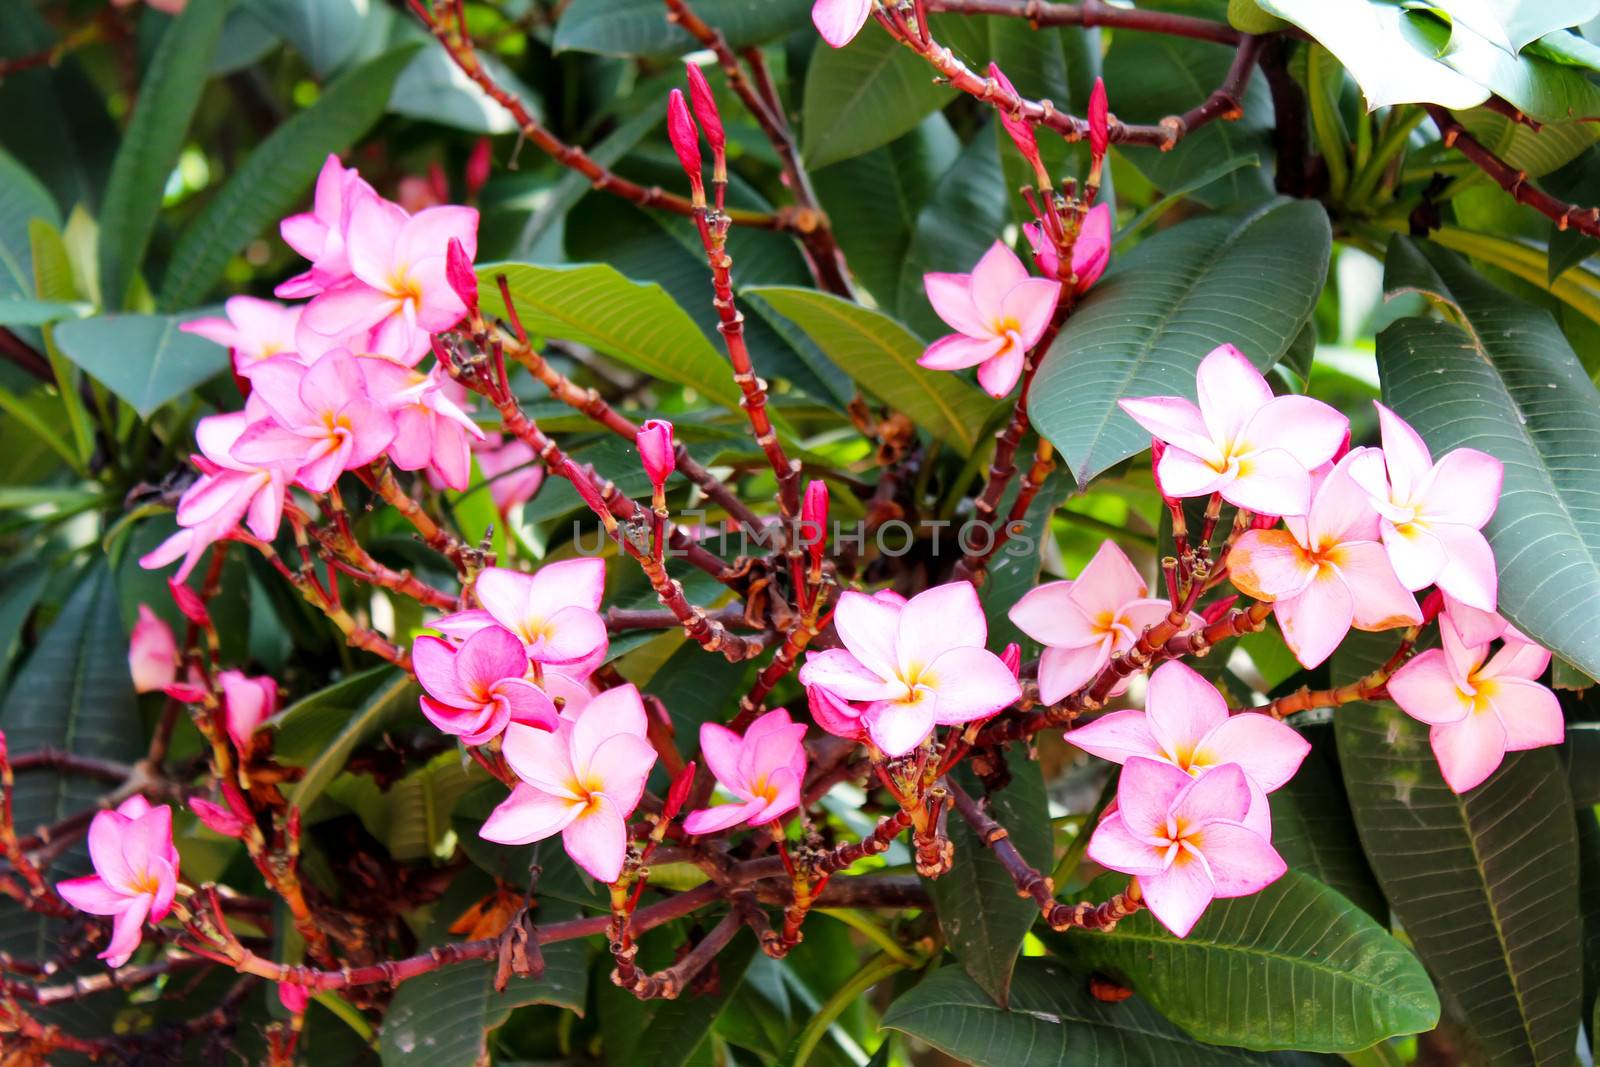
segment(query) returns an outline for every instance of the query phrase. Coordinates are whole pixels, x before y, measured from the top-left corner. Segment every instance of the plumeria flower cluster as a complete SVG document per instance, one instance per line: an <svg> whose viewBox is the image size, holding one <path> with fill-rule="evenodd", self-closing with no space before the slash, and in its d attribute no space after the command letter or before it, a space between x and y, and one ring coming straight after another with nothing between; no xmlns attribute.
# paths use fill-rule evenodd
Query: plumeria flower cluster
<svg viewBox="0 0 1600 1067"><path fill-rule="evenodd" d="M194 320L183 328L229 348L236 376L248 397L243 411L202 418L196 429L200 478L182 495L177 510L178 532L140 561L151 568L182 559L178 579L185 578L207 546L231 535L241 522L262 541L275 537L290 486L326 494L343 472L365 467L385 456L401 470L423 471L437 484L465 490L470 476L472 444L484 435L464 408L465 391L438 366L418 367L430 348L430 335L457 325L477 296L464 286L477 245L478 212L463 206L429 206L413 214L379 195L357 172L330 155L318 178L312 211L282 220L283 240L310 261L310 268L278 286L278 296L308 301L290 306L240 295L227 301L224 317Z"/></svg>

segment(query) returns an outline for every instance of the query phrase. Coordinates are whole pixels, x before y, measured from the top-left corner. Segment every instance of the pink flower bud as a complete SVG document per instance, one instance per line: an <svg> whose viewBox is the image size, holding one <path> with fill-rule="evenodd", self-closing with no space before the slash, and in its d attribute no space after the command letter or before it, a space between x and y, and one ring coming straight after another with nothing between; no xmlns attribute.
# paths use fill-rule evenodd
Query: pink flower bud
<svg viewBox="0 0 1600 1067"><path fill-rule="evenodd" d="M1155 487L1164 500L1172 500L1163 488L1159 471L1161 460L1166 448L1166 443L1159 438L1152 438L1151 468Z"/></svg>
<svg viewBox="0 0 1600 1067"><path fill-rule="evenodd" d="M1097 78L1089 100L1088 111L1089 138L1092 156L1098 159L1104 157L1109 146L1108 109L1107 99L1103 79Z"/></svg>
<svg viewBox="0 0 1600 1067"><path fill-rule="evenodd" d="M1425 598L1421 606L1421 612L1424 625L1432 623L1444 608L1444 594L1436 588Z"/></svg>
<svg viewBox="0 0 1600 1067"><path fill-rule="evenodd" d="M136 691L141 693L158 691L175 681L180 657L171 628L145 604L139 604L139 620L133 627L129 645L128 662Z"/></svg>
<svg viewBox="0 0 1600 1067"><path fill-rule="evenodd" d="M476 143L469 156L465 169L465 189L469 199L474 199L490 177L492 164L491 143L487 137L482 137Z"/></svg>
<svg viewBox="0 0 1600 1067"><path fill-rule="evenodd" d="M814 568L819 566L824 555L830 499L827 483L819 478L808 483L802 503L801 517L802 521L801 538L803 545L807 548Z"/></svg>
<svg viewBox="0 0 1600 1067"><path fill-rule="evenodd" d="M1200 613L1207 626L1220 620L1232 607L1239 600L1238 595L1234 594L1220 599L1205 606Z"/></svg>
<svg viewBox="0 0 1600 1067"><path fill-rule="evenodd" d="M218 833L233 838L241 838L248 824L245 818L225 807L199 796L190 799L189 806L204 826Z"/></svg>
<svg viewBox="0 0 1600 1067"><path fill-rule="evenodd" d="M306 1010L309 999L309 994L305 987L297 984L286 982L278 982L277 987L279 999L284 1008L293 1015L302 1015Z"/></svg>
<svg viewBox="0 0 1600 1067"><path fill-rule="evenodd" d="M660 491L675 469L675 455L672 424L666 420L650 419L642 425L636 435L636 445L644 468L655 490Z"/></svg>
<svg viewBox="0 0 1600 1067"><path fill-rule="evenodd" d="M478 280L472 268L471 260L460 241L452 237L447 245L446 266L446 279L451 288L466 307L469 313L475 313L478 307Z"/></svg>
<svg viewBox="0 0 1600 1067"><path fill-rule="evenodd" d="M1047 182L1048 174L1042 163L1034 130L1031 124L1010 110L1007 101L995 101L1000 122L1015 144L1022 156L1029 162L1042 184ZM1007 77L995 63L991 62L988 69L990 77L1010 96L1015 97L1019 95Z"/></svg>
<svg viewBox="0 0 1600 1067"><path fill-rule="evenodd" d="M192 683L174 683L162 687L162 693L182 703L195 704L203 702L206 696L206 690L203 686Z"/></svg>
<svg viewBox="0 0 1600 1067"><path fill-rule="evenodd" d="M690 761L672 782L663 809L663 817L667 820L674 819L688 798L694 779L697 767L695 762Z"/></svg>
<svg viewBox="0 0 1600 1067"><path fill-rule="evenodd" d="M693 112L714 154L719 155L725 151L725 135L719 112L709 83L698 66L688 62L686 70Z"/></svg>
<svg viewBox="0 0 1600 1067"><path fill-rule="evenodd" d="M236 748L242 751L248 748L256 728L276 712L278 700L277 682L269 676L249 677L236 670L219 672L218 681L223 693L225 727Z"/></svg>
<svg viewBox="0 0 1600 1067"><path fill-rule="evenodd" d="M4 765L8 760L8 748L4 731L0 729L0 765Z"/></svg>
<svg viewBox="0 0 1600 1067"><path fill-rule="evenodd" d="M195 591L187 585L175 579L169 579L168 585L172 597L180 611L190 622L202 627L210 627L210 618L205 603Z"/></svg>
<svg viewBox="0 0 1600 1067"><path fill-rule="evenodd" d="M1007 645L1001 654L1002 663L1008 668L1014 677L1020 677L1021 659L1021 649L1019 643L1013 642Z"/></svg>
<svg viewBox="0 0 1600 1067"><path fill-rule="evenodd" d="M702 160L699 149L698 132L682 92L674 88L669 94L668 117L668 135L673 148L699 200L703 202Z"/></svg>

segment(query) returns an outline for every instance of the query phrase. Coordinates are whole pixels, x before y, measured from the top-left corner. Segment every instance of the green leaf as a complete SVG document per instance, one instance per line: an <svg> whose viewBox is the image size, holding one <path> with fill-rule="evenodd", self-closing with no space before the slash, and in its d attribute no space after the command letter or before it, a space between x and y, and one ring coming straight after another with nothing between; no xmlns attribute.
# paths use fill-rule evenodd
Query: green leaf
<svg viewBox="0 0 1600 1067"><path fill-rule="evenodd" d="M1519 51L1531 42L1554 31L1588 22L1600 14L1600 0L1432 0L1434 6L1446 13L1456 22L1470 27L1478 33L1513 52Z"/></svg>
<svg viewBox="0 0 1600 1067"><path fill-rule="evenodd" d="M1090 996L1085 976L1069 973L1059 963L1026 957L1018 963L1013 980L1010 1010L1001 1008L969 977L957 967L944 967L898 998L886 1011L881 1025L917 1037L960 1061L982 1067L1220 1067L1273 1063L1275 1059L1248 1051L1196 1043L1140 999L1109 1005Z"/></svg>
<svg viewBox="0 0 1600 1067"><path fill-rule="evenodd" d="M519 125L507 109L491 98L455 64L442 48L434 46L409 20L406 25L408 33L416 29L416 39L430 45L411 59L394 83L388 98L388 112L475 133L493 135L517 131ZM499 87L522 101L537 120L541 111L538 98L514 73L492 55L479 54L477 59Z"/></svg>
<svg viewBox="0 0 1600 1067"><path fill-rule="evenodd" d="M887 143L910 131L955 96L955 89L933 80L926 62L876 27L869 27L844 48L834 49L821 39L817 41L807 73L802 110L802 153L808 166L816 168L856 156Z"/></svg>
<svg viewBox="0 0 1600 1067"><path fill-rule="evenodd" d="M290 765L305 766L315 759L339 734L352 716L393 671L389 666L380 666L346 677L303 697L276 714L261 727L275 730L273 750L279 760Z"/></svg>
<svg viewBox="0 0 1600 1067"><path fill-rule="evenodd" d="M720 1012L739 989L755 949L755 940L748 930L742 930L717 958L719 983L714 993L669 1000L641 1001L606 980L607 967L597 978L596 1007L607 1064L635 1064L647 1062L653 1067L682 1067L690 1062ZM663 928L641 937L640 966L655 970L674 963L674 950L683 940L683 934L672 928Z"/></svg>
<svg viewBox="0 0 1600 1067"><path fill-rule="evenodd" d="M1229 0L1227 14L1229 23L1237 29L1247 33L1261 34L1283 29L1286 25L1284 21L1263 11L1256 0Z"/></svg>
<svg viewBox="0 0 1600 1067"><path fill-rule="evenodd" d="M1149 446L1149 435L1116 407L1118 399L1157 394L1195 395L1195 373L1202 358L1221 343L1233 343L1263 372L1284 356L1311 315L1324 281L1332 239L1324 211L1315 203L1277 199L1245 211L1187 221L1155 235L1116 262L1072 316L1040 366L1029 402L1035 427L1056 445L1080 484Z"/></svg>
<svg viewBox="0 0 1600 1067"><path fill-rule="evenodd" d="M1585 203L1593 200L1592 190L1600 186L1600 150L1591 146L1560 169L1546 175L1539 183L1545 190L1565 199ZM1570 226L1562 230L1552 221L1549 225L1547 247L1547 280L1552 283L1567 270L1600 251L1600 242ZM1600 139L1600 130L1596 130L1596 124L1575 124L1594 131L1595 138Z"/></svg>
<svg viewBox="0 0 1600 1067"><path fill-rule="evenodd" d="M1332 730L1329 725L1301 726L1301 731L1314 746L1292 780L1269 796L1272 815L1272 843L1291 868L1311 875L1380 921L1386 920L1388 908L1360 846L1333 752ZM1282 640L1274 633L1263 633L1275 642Z"/></svg>
<svg viewBox="0 0 1600 1067"><path fill-rule="evenodd" d="M438 754L423 767L385 788L371 775L344 775L329 784L327 794L356 812L367 832L387 849L391 857L398 862L415 862L433 857L451 828L450 814L457 802L475 787L485 782L488 776L461 751L451 750Z"/></svg>
<svg viewBox="0 0 1600 1067"><path fill-rule="evenodd" d="M289 802L305 812L343 768L350 755L358 745L381 730L396 716L416 708L417 687L411 677L403 672L382 668L387 678L375 687L338 733L306 764L304 776L294 786L289 797ZM291 719L294 707L283 713L282 719Z"/></svg>
<svg viewBox="0 0 1600 1067"><path fill-rule="evenodd" d="M709 401L737 410L741 397L727 360L713 347L695 323L659 285L632 281L607 264L549 267L520 264L494 264L477 268L485 314L505 315L495 278L504 273L518 315L528 332L580 342L652 376L692 388Z"/></svg>
<svg viewBox="0 0 1600 1067"><path fill-rule="evenodd" d="M947 827L956 854L952 869L936 880L926 881L946 942L966 972L998 1005L1007 1006L1014 967L1025 937L1040 912L1031 898L1019 897L1014 882L993 853L959 815L952 813ZM1039 762L1017 752L1010 761L1011 782L989 799L989 813L1005 828L1025 860L1037 869L1049 871L1052 864L1052 831L1043 780ZM981 783L968 767L955 770L953 780L976 799L983 796Z"/></svg>
<svg viewBox="0 0 1600 1067"><path fill-rule="evenodd" d="M1425 41L1446 65L1492 91L1540 123L1586 119L1600 115L1600 88L1591 84L1584 71L1531 53L1515 56L1462 24L1451 25L1427 10L1413 9L1407 13L1404 29Z"/></svg>
<svg viewBox="0 0 1600 1067"><path fill-rule="evenodd" d="M555 51L577 50L626 57L682 54L701 47L695 39L667 19L667 9L657 0L572 0L556 27L553 44ZM743 0L696 0L692 9L702 19L719 30L735 49L754 44L806 25L811 0L761 0L760 4Z"/></svg>
<svg viewBox="0 0 1600 1067"><path fill-rule="evenodd" d="M0 301L30 297L35 294L29 227L30 220L41 219L59 227L59 213L47 189L22 164L0 148ZM23 318L0 320L8 324L39 324ZM4 314L6 304L0 304L0 314Z"/></svg>
<svg viewBox="0 0 1600 1067"><path fill-rule="evenodd" d="M1576 122L1558 122L1545 124L1537 131L1487 108L1474 108L1456 116L1467 130L1488 149L1518 170L1526 171L1530 176L1539 177L1552 173L1578 157L1600 140L1600 129L1594 123Z"/></svg>
<svg viewBox="0 0 1600 1067"><path fill-rule="evenodd" d="M368 131L383 113L392 85L419 45L409 43L341 76L323 91L315 104L276 128L250 154L188 226L174 252L163 281L158 303L164 310L182 309L196 304L210 292L231 257L293 207L315 179L328 154L342 152Z"/></svg>
<svg viewBox="0 0 1600 1067"><path fill-rule="evenodd" d="M49 569L32 561L17 561L0 570L0 698L3 698L13 654L17 651L24 628L45 588L50 575Z"/></svg>
<svg viewBox="0 0 1600 1067"><path fill-rule="evenodd" d="M1292 870L1264 890L1248 897L1215 901L1186 938L1175 938L1146 911L1125 920L1108 932L1075 932L1067 938L1074 954L1093 967L1119 975L1166 1017L1202 1041L1263 1050L1358 1051L1387 1038L1430 1030L1437 1024L1441 1004L1417 957L1361 909L1310 876Z"/></svg>
<svg viewBox="0 0 1600 1067"><path fill-rule="evenodd" d="M174 316L115 314L63 322L55 327L54 339L62 354L129 404L143 418L147 418L168 401L189 392L228 367L227 351L207 340L179 330L181 320Z"/></svg>
<svg viewBox="0 0 1600 1067"><path fill-rule="evenodd" d="M392 12L380 5L372 5L366 0L238 0L240 6L248 10L262 23L277 32L310 67L319 79L327 78L361 59L375 56L384 49L391 32Z"/></svg>
<svg viewBox="0 0 1600 1067"><path fill-rule="evenodd" d="M0 326L11 326L24 325L39 326L65 319L81 318L94 310L91 304L74 301L39 300L23 298L0 298Z"/></svg>
<svg viewBox="0 0 1600 1067"><path fill-rule="evenodd" d="M988 621L988 645L994 649L1017 641L1026 651L1037 644L1022 633L1008 617L1009 609L1027 592L1038 584L1047 546L1055 548L1049 519L1072 489L1070 477L1058 470L1049 476L1022 519L1024 526L990 561L987 576L978 592ZM1016 495L1015 486L1002 499L998 516L1008 516ZM975 532L970 539L980 548L982 540Z"/></svg>
<svg viewBox="0 0 1600 1067"><path fill-rule="evenodd" d="M936 437L968 451L976 447L981 429L996 405L989 397L957 376L916 366L925 346L901 324L882 314L816 290L773 286L742 290L760 309L767 308L795 322L834 364L850 372L862 389L904 414Z"/></svg>
<svg viewBox="0 0 1600 1067"><path fill-rule="evenodd" d="M1512 753L1485 784L1462 796L1448 790L1429 746L1429 728L1388 704L1346 704L1334 716L1341 766L1363 846L1400 924L1430 969L1452 1014L1472 1032L1488 1061L1499 1067L1568 1064L1576 1041L1581 963L1574 814L1561 762L1554 748ZM1334 679L1347 682L1382 662L1394 642L1393 634L1349 640L1334 656Z"/></svg>
<svg viewBox="0 0 1600 1067"><path fill-rule="evenodd" d="M1398 237L1389 246L1385 272L1386 294L1419 292L1445 306L1454 320L1413 317L1399 319L1380 334L1376 345L1385 401L1421 433L1436 457L1461 446L1482 449L1506 464L1499 510L1484 529L1498 562L1500 611L1526 633L1591 676L1600 675L1600 630L1589 624L1600 595L1600 397L1555 321L1546 311L1525 304L1489 284L1456 255L1429 243Z"/></svg>
<svg viewBox="0 0 1600 1067"><path fill-rule="evenodd" d="M1239 121L1210 123L1182 139L1169 151L1132 150L1125 157L1161 191L1189 184L1195 176L1223 170L1222 176L1189 194L1204 205L1215 207L1272 196L1273 182L1269 166L1242 167L1236 162L1252 155L1262 160L1273 159L1270 131L1274 121L1270 93L1264 78L1252 78L1245 92ZM1225 45L1153 34L1116 35L1104 61L1104 77L1111 95L1112 109L1123 122L1155 123L1167 116L1182 113L1207 96L1226 75L1235 50ZM1118 92L1120 86L1132 87L1132 91Z"/></svg>
<svg viewBox="0 0 1600 1067"><path fill-rule="evenodd" d="M100 217L99 276L106 307L123 308L155 228L166 182L180 152L190 120L206 85L211 58L228 6L227 0L190 4L165 30L141 82L133 115L116 156Z"/></svg>

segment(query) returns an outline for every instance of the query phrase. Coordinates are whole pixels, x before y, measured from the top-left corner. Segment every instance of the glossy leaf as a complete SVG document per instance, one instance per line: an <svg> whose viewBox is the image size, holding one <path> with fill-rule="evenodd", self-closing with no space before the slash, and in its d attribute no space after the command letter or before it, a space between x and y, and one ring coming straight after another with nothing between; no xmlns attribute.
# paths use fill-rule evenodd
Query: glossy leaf
<svg viewBox="0 0 1600 1067"><path fill-rule="evenodd" d="M1131 1067L1239 1067L1275 1063L1274 1058L1241 1049L1202 1044L1193 1040L1138 998L1110 1005L1089 994L1086 975L1068 973L1061 964L1036 958L1020 960L1013 981L1010 1010L1001 1008L958 967L943 967L893 1002L885 1014L882 1025L925 1041L950 1056L978 1067Z"/></svg>
<svg viewBox="0 0 1600 1067"><path fill-rule="evenodd" d="M1570 1062L1577 1032L1581 961L1574 814L1560 758L1549 748L1511 754L1485 785L1459 796L1445 785L1428 742L1429 728L1388 703L1343 705L1334 717L1343 774L1363 846L1399 922L1430 969L1453 1016L1470 1030L1488 1061L1499 1067L1539 1067ZM1394 644L1393 634L1350 641L1334 657L1334 679L1349 681L1382 661Z"/></svg>
<svg viewBox="0 0 1600 1067"><path fill-rule="evenodd" d="M953 868L939 878L926 882L947 944L967 974L1000 1006L1008 1003L1014 967L1025 936L1040 913L1032 898L1019 897L1014 882L994 854L960 816L952 812L948 826L955 853ZM1018 758L1007 761L1012 775L1009 784L989 798L988 813L1009 831L1009 838L1032 867L1049 870L1052 859L1052 835L1044 784L1038 761ZM984 796L981 782L964 766L953 773L953 780L976 799Z"/></svg>
<svg viewBox="0 0 1600 1067"><path fill-rule="evenodd" d="M597 975L596 1013L607 1052L607 1062L621 1064L648 1062L654 1067L681 1067L694 1061L696 1051L724 1006L739 988L755 949L755 938L743 929L718 957L719 982L714 992L671 1000L640 1001L607 981L604 974ZM658 969L672 964L683 934L670 927L641 937L640 966Z"/></svg>
<svg viewBox="0 0 1600 1067"><path fill-rule="evenodd" d="M1358 1051L1387 1038L1426 1031L1436 1025L1441 1007L1427 974L1415 955L1362 910L1308 875L1293 870L1256 895L1214 903L1186 938L1175 938L1146 911L1127 919L1110 932L1078 932L1068 937L1073 953L1095 968L1121 976L1167 1018L1201 1040L1262 1050L1285 1049L1337 1052Z"/></svg>
<svg viewBox="0 0 1600 1067"><path fill-rule="evenodd" d="M1233 343L1263 372L1285 355L1311 314L1324 281L1331 243L1326 215L1318 205L1303 201L1276 200L1248 210L1187 221L1155 235L1118 260L1077 309L1039 368L1029 403L1034 424L1057 447L1080 484L1149 446L1149 435L1115 406L1120 398L1164 394L1194 396L1196 367L1206 354L1221 343Z"/></svg>
<svg viewBox="0 0 1600 1067"><path fill-rule="evenodd" d="M1600 92L1579 69L1534 54L1513 55L1463 24L1446 22L1425 9L1414 9L1408 12L1404 30L1417 35L1452 69L1472 79L1539 122L1577 121L1600 115Z"/></svg>
<svg viewBox="0 0 1600 1067"><path fill-rule="evenodd" d="M394 718L408 711L417 711L416 700L419 691L413 679L405 673L384 668L385 675L348 718L341 729L305 765L305 773L288 794L290 803L306 811L343 768L350 755L359 744L377 733ZM291 720L295 711L293 707L283 713L282 720ZM316 707L339 707L330 698ZM308 704L319 697L313 697L302 703Z"/></svg>
<svg viewBox="0 0 1600 1067"><path fill-rule="evenodd" d="M209 293L230 258L294 207L314 181L327 155L344 151L382 116L392 84L418 48L407 44L337 79L322 92L315 104L286 121L256 147L186 229L175 250L163 280L159 303L165 309L185 308L199 302Z"/></svg>
<svg viewBox="0 0 1600 1067"><path fill-rule="evenodd" d="M116 314L62 322L55 328L54 339L62 354L129 404L142 417L148 418L165 403L186 393L228 368L228 353L220 346L179 329L181 319L172 316Z"/></svg>
<svg viewBox="0 0 1600 1067"><path fill-rule="evenodd" d="M714 348L694 322L659 285L632 281L607 264L566 267L545 267L522 264L496 264L477 268L485 314L505 315L495 276L504 273L520 320L529 332L583 343L651 376L693 388L705 399L737 410L740 396L726 358Z"/></svg>
<svg viewBox="0 0 1600 1067"><path fill-rule="evenodd" d="M926 62L875 26L869 26L844 48L835 49L818 39L808 72L802 111L802 153L808 166L817 168L867 152L910 132L930 114L954 98L955 90L931 80Z"/></svg>
<svg viewBox="0 0 1600 1067"><path fill-rule="evenodd" d="M815 290L790 287L753 287L743 292L798 325L836 365L848 369L863 389L907 416L936 437L965 449L976 447L981 429L996 404L974 386L951 373L923 369L915 365L926 347L901 324L880 313Z"/></svg>
<svg viewBox="0 0 1600 1067"><path fill-rule="evenodd" d="M1391 244L1384 271L1386 293L1419 292L1449 309L1456 320L1410 317L1396 321L1378 336L1378 359L1385 401L1418 429L1436 457L1456 447L1477 447L1505 463L1505 479L1499 509L1484 530L1495 552L1500 578L1500 610L1526 633L1592 676L1600 673L1600 633L1587 623L1600 596L1600 396L1551 315L1505 294L1473 272L1458 256L1427 243L1397 237Z"/></svg>
<svg viewBox="0 0 1600 1067"><path fill-rule="evenodd" d="M1314 747L1292 779L1270 796L1273 844L1292 869L1302 871L1333 889L1380 922L1387 918L1388 908L1361 848L1333 751L1332 729L1326 725L1306 725L1299 728ZM1267 635L1275 642L1282 640L1275 634Z"/></svg>
<svg viewBox="0 0 1600 1067"><path fill-rule="evenodd" d="M48 190L12 156L0 148L0 315L11 301L35 295L29 226L32 219L42 219L53 225L59 225L59 214ZM24 323L24 318L10 318L7 323Z"/></svg>
<svg viewBox="0 0 1600 1067"><path fill-rule="evenodd" d="M686 32L667 20L665 7L654 0L574 0L566 8L555 30L554 45L556 51L576 50L618 56L653 56L685 53L701 46ZM811 0L764 0L760 4L742 0L698 0L692 7L697 15L720 30L734 48L757 43L807 24Z"/></svg>
<svg viewBox="0 0 1600 1067"><path fill-rule="evenodd" d="M166 182L181 149L191 117L205 87L211 57L228 5L224 0L191 4L164 32L139 87L134 112L114 162L100 219L99 276L106 307L114 309L123 307L153 234Z"/></svg>

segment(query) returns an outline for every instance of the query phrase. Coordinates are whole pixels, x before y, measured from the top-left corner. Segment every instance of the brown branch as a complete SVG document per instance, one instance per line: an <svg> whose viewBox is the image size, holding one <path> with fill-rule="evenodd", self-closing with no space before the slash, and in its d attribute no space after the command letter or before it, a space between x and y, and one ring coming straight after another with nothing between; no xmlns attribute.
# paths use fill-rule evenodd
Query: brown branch
<svg viewBox="0 0 1600 1067"><path fill-rule="evenodd" d="M628 609L612 607L605 610L602 615L609 631L614 633L637 630L670 629L680 625L680 620L668 609ZM740 627L750 629L761 629L748 621L744 607L735 604L727 607L706 612L707 618L725 627Z"/></svg>
<svg viewBox="0 0 1600 1067"><path fill-rule="evenodd" d="M1600 238L1600 207L1584 207L1559 200L1532 184L1526 171L1519 170L1489 150L1461 125L1444 107L1425 103L1424 108L1440 130L1444 145L1456 148L1518 202L1528 206L1551 219L1559 231L1574 228L1587 236Z"/></svg>
<svg viewBox="0 0 1600 1067"><path fill-rule="evenodd" d="M969 15L1000 15L1027 19L1036 27L1070 26L1129 29L1209 41L1231 45L1238 44L1244 34L1225 23L1181 14L1116 7L1094 0L1076 4L1046 2L1042 0L926 0L926 7L930 12Z"/></svg>
<svg viewBox="0 0 1600 1067"><path fill-rule="evenodd" d="M1242 711L1259 712L1280 720L1298 712L1319 708L1332 708L1355 702L1387 699L1386 682L1406 662L1421 628L1413 626L1404 632L1399 647L1381 667L1348 684L1326 690L1313 690L1308 685L1264 705L1249 708L1233 709L1235 713Z"/></svg>

